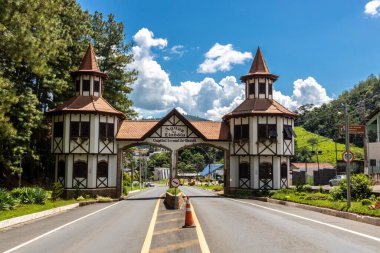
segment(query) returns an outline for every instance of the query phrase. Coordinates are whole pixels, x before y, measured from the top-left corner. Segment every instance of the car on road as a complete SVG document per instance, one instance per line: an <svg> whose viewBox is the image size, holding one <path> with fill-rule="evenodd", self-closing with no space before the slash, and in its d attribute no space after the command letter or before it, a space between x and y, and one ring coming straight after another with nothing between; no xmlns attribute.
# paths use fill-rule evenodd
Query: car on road
<svg viewBox="0 0 380 253"><path fill-rule="evenodd" d="M146 182L145 185L145 187L154 187L155 185L154 184L150 182Z"/></svg>
<svg viewBox="0 0 380 253"><path fill-rule="evenodd" d="M329 185L332 186L338 186L340 181L344 179L346 179L346 175L336 175L335 177L329 180Z"/></svg>

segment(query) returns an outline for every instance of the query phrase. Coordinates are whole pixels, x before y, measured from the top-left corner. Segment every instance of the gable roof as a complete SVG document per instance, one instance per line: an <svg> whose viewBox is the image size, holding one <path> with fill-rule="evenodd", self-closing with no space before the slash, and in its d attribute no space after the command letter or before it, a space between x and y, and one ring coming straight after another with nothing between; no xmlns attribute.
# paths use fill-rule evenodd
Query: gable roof
<svg viewBox="0 0 380 253"><path fill-rule="evenodd" d="M106 101L103 97L87 96L76 96L66 101L62 104L54 109L49 110L47 114L68 113L84 113L82 112L91 113L100 113L111 114L116 115L121 118L125 118L125 115L121 112L117 110Z"/></svg>
<svg viewBox="0 0 380 253"><path fill-rule="evenodd" d="M366 121L370 121L376 114L380 112L380 107L378 107L368 115L366 119L368 120Z"/></svg>
<svg viewBox="0 0 380 253"><path fill-rule="evenodd" d="M141 141L149 137L153 134L167 121L174 115L195 133L200 139L211 141L211 140L218 141L226 141L230 140L230 135L229 130L228 123L223 122L201 121L189 121L180 113L175 109L174 109L159 121L137 120L125 120L122 122L116 137L116 139L121 140L130 140Z"/></svg>
<svg viewBox="0 0 380 253"><path fill-rule="evenodd" d="M256 115L257 116L262 116L267 115L274 116L279 115L292 117L294 118L299 116L292 112L274 100L272 99L259 99L247 99L243 101L240 105L231 112L223 116L223 120L236 117Z"/></svg>
<svg viewBox="0 0 380 253"><path fill-rule="evenodd" d="M278 76L271 74L262 54L260 47L258 47L253 61L250 68L249 73L241 77L240 80L243 81L253 77L267 77L272 79L275 80L279 77Z"/></svg>
<svg viewBox="0 0 380 253"><path fill-rule="evenodd" d="M78 70L72 73L73 75L82 74L93 74L106 78L108 78L108 75L100 71L100 70L97 64L96 59L95 53L92 44L89 44L89 45L83 59L81 64L80 65Z"/></svg>

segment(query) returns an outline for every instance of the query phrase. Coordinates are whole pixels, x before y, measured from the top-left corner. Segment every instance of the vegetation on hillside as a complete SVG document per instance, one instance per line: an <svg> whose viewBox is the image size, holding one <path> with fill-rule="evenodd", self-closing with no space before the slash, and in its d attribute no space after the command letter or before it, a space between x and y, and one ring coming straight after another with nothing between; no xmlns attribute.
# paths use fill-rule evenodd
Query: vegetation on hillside
<svg viewBox="0 0 380 253"><path fill-rule="evenodd" d="M339 135L338 130L339 125L344 123L344 104L347 103L349 107L350 124L364 124L367 116L376 108L380 106L380 77L372 75L365 80L355 85L350 91L345 91L336 99L331 101L330 103L324 104L320 107L316 108L312 105L304 105L298 108L297 112L300 116L296 123L298 125L303 127L308 131L336 140L341 143L344 143L344 139ZM358 146L363 147L363 140L362 136L357 136L351 135L350 141Z"/></svg>
<svg viewBox="0 0 380 253"><path fill-rule="evenodd" d="M322 151L318 156L319 162L327 162L336 165L336 154L335 143L332 139L321 136L310 132L301 127L295 127L295 132L297 136L296 141L296 148L295 157L293 157L292 161L297 162L317 162L317 152L311 152L314 151ZM355 159L359 160L363 158L364 156L363 148L361 148L351 145L350 148L355 155ZM342 160L342 154L345 150L345 145L337 142L337 154L338 160Z"/></svg>

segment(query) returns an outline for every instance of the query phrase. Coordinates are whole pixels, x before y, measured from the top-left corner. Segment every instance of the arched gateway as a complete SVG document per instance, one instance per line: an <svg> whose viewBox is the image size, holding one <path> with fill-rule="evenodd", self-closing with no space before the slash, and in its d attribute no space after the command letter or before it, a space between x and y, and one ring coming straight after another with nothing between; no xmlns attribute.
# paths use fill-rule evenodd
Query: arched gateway
<svg viewBox="0 0 380 253"><path fill-rule="evenodd" d="M207 144L224 150L225 191L229 192L238 189L278 189L288 186L290 156L294 155L294 136L293 125L296 114L288 110L273 99L273 91L272 86L278 77L270 73L259 48L258 49L248 74L241 77L241 81L245 83L245 100L234 110L224 116L222 122L202 121L190 121L174 109L159 121L133 120L126 120L124 115L112 107L102 96L103 80L109 77L100 71L96 63L93 47L90 45L78 70L72 74L75 82L76 96L65 102L60 106L48 112L52 122L52 136L51 149L55 156L55 170L56 180L64 186L67 197L71 197L78 187L82 192L117 197L121 195L122 189L121 157L123 149L140 144L150 144L164 147L171 152L171 177L176 176L177 152L188 146Z"/></svg>

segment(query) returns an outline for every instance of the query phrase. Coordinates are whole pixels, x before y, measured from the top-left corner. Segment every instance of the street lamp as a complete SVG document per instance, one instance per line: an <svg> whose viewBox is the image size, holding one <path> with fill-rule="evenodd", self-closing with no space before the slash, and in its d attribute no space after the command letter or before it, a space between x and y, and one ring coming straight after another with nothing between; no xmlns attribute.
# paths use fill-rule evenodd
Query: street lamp
<svg viewBox="0 0 380 253"><path fill-rule="evenodd" d="M345 138L346 152L348 157L346 160L346 175L347 193L347 208L350 208L351 204L351 200L350 173L350 159L349 155L350 153L349 134L349 123L348 106L346 102L345 107Z"/></svg>

